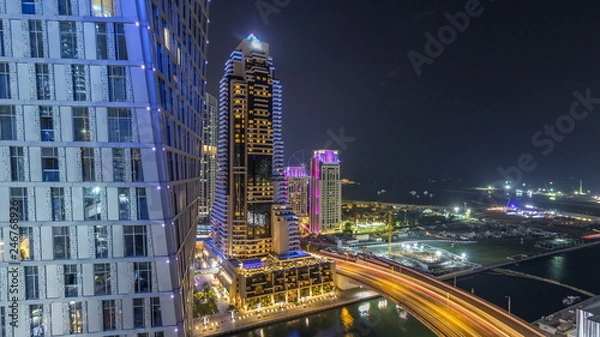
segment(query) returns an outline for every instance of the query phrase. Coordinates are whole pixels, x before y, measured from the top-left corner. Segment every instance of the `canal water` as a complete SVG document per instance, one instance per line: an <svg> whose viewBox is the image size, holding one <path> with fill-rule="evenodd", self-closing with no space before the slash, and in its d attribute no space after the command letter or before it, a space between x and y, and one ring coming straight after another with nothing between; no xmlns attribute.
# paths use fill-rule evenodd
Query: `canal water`
<svg viewBox="0 0 600 337"><path fill-rule="evenodd" d="M332 337L340 336L347 337L369 336L378 337L433 337L437 336L430 331L424 325L391 302L379 299L373 299L362 303L349 305L300 318L233 335L237 337Z"/></svg>
<svg viewBox="0 0 600 337"><path fill-rule="evenodd" d="M570 289L535 280L512 276L499 275L492 272L485 272L457 279L457 286L469 291L474 290L475 294L503 308L508 309L508 296L510 296L511 306L511 312L527 321L531 322L565 308L562 301L568 295L579 296L584 300L588 297ZM596 294L600 294L600 284L597 280L600 275L600 248L600 244L519 263L504 268L550 279Z"/></svg>
<svg viewBox="0 0 600 337"><path fill-rule="evenodd" d="M341 336L348 337L353 336L402 337L406 336L431 337L436 336L416 319L400 310L389 300L386 307L379 307L379 298L361 303L350 305L250 331L236 334L235 337L266 337ZM510 296L511 312L527 321L532 322L543 316L551 314L564 308L562 301L567 295L578 295L583 299L587 297L572 290L547 283L519 277L502 275L491 272L484 272L457 279L457 286L468 291L472 291L477 295L503 308L508 309L508 296ZM555 280L600 295L600 282L597 281L600 276L600 244L544 257L508 266L504 268ZM360 315L368 302L369 308L369 316Z"/></svg>

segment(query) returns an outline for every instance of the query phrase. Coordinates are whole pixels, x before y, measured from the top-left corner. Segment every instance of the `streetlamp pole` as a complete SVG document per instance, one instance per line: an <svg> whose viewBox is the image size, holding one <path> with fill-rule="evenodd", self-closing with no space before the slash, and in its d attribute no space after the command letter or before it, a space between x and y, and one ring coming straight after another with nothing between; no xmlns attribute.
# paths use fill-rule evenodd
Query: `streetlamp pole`
<svg viewBox="0 0 600 337"><path fill-rule="evenodd" d="M508 313L510 317L511 313L511 296L507 296L509 295L505 296L506 299L507 297L508 303Z"/></svg>

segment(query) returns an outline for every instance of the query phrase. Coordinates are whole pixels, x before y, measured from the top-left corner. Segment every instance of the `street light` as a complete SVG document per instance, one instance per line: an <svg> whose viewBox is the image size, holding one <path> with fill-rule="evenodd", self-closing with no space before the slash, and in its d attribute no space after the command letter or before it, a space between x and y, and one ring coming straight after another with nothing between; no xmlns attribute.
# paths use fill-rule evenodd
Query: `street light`
<svg viewBox="0 0 600 337"><path fill-rule="evenodd" d="M508 313L510 317L511 313L511 296L507 296L509 295L506 296L504 297L508 299Z"/></svg>

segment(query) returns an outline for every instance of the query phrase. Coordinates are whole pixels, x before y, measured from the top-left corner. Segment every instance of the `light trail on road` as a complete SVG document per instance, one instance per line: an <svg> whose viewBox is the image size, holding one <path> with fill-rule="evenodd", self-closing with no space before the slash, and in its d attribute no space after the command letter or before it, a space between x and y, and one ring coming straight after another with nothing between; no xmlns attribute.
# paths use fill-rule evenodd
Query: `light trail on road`
<svg viewBox="0 0 600 337"><path fill-rule="evenodd" d="M490 337L494 336L511 337L543 337L544 335L528 323L481 299L469 293L441 282L425 275L411 271L410 275L396 272L364 262L358 263L336 259L336 273L353 279L383 293L402 306L440 336L455 337Z"/></svg>

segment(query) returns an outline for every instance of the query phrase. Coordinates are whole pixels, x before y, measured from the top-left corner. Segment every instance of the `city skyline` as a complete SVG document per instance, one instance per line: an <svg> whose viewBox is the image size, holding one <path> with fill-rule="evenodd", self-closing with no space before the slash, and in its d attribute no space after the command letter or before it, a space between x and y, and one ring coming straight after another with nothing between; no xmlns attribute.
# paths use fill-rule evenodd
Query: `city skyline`
<svg viewBox="0 0 600 337"><path fill-rule="evenodd" d="M224 58L224 47L249 32L287 48L275 50L279 74L286 84L284 132L287 138L286 165L295 165L289 158L298 151L325 147L340 150L344 158L344 177L388 189L396 182L449 179L461 180L471 185L481 185L504 179L498 170L517 165L521 154L531 154L537 165L535 169L524 174L524 182L539 183L563 180L566 186L581 179L593 190L600 188L600 182L596 177L599 150L593 145L597 140L593 130L599 119L593 111L583 120L575 120L573 131L563 116L568 115L577 91L584 96L589 88L591 97L600 97L600 89L593 75L599 71L594 49L589 43L598 32L592 14L599 4L590 1L580 2L564 8L553 1L540 8L531 4L480 1L481 14L470 18L468 26L436 57L426 56L425 47L428 40L425 33L437 36L440 29L451 24L446 14L453 17L464 11L467 1L404 3L351 1L339 7L334 2L298 1L283 2L285 6L259 10L256 2L235 1L227 4L216 2L213 7L213 38L210 54L214 61ZM407 55L411 50L432 59L433 63L422 65L419 77ZM215 88L220 65L210 64L208 72L208 90ZM558 131L558 141L546 129L546 125L557 128L557 122L565 133ZM382 144L393 144L392 151Z"/></svg>

